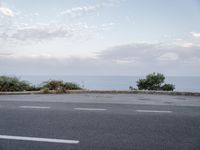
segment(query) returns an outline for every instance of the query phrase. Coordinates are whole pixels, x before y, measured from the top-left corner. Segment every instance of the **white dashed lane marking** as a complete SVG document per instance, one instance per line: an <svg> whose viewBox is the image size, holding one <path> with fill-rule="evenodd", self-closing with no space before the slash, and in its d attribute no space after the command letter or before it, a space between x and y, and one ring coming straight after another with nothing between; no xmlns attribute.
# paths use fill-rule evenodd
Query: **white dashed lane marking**
<svg viewBox="0 0 200 150"><path fill-rule="evenodd" d="M106 111L108 109L95 108L75 108L73 109L78 110L91 111Z"/></svg>
<svg viewBox="0 0 200 150"><path fill-rule="evenodd" d="M31 137L17 136L5 135L0 135L0 139L9 140L15 140L28 141L43 142L57 143L70 144L78 144L79 142L78 140L74 140L58 139L45 138Z"/></svg>
<svg viewBox="0 0 200 150"><path fill-rule="evenodd" d="M148 113L172 113L172 111L167 111L153 110L136 110L137 112Z"/></svg>
<svg viewBox="0 0 200 150"><path fill-rule="evenodd" d="M38 106L19 106L20 108L33 109L50 109L50 107Z"/></svg>

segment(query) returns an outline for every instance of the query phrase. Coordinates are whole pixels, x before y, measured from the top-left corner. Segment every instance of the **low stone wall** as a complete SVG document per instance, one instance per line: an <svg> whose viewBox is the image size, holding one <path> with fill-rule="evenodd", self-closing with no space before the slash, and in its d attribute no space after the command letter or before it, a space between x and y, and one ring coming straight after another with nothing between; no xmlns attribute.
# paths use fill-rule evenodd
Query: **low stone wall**
<svg viewBox="0 0 200 150"><path fill-rule="evenodd" d="M95 93L110 94L151 94L166 95L175 95L190 96L200 96L200 93L198 92L186 92L170 91L154 91L134 90L129 91L127 90L128 91L120 90L77 90L79 91L71 90L73 91L68 91L68 93Z"/></svg>
<svg viewBox="0 0 200 150"><path fill-rule="evenodd" d="M0 95L23 95L36 94L42 94L42 92L40 91L25 91L21 92L0 92Z"/></svg>
<svg viewBox="0 0 200 150"><path fill-rule="evenodd" d="M65 92L67 93L62 93L65 94L96 94L94 93L99 94L148 94L165 95L171 95L188 96L200 96L200 92L186 92L170 91L154 91L138 90L69 90ZM22 92L0 92L0 95L18 95L39 94L43 94L43 92L41 91L26 91ZM56 91L51 91L47 94L61 94L59 93L54 92Z"/></svg>

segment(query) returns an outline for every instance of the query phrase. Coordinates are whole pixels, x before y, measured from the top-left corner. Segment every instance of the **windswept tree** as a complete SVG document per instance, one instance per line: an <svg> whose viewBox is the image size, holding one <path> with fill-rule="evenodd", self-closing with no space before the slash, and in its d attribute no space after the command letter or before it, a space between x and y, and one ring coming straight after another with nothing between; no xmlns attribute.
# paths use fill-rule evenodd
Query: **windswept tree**
<svg viewBox="0 0 200 150"><path fill-rule="evenodd" d="M154 73L147 75L145 79L139 79L137 82L137 86L139 90L158 90L169 91L173 91L175 88L175 86L171 84L164 84L165 77L164 75L160 73L155 73L154 71Z"/></svg>

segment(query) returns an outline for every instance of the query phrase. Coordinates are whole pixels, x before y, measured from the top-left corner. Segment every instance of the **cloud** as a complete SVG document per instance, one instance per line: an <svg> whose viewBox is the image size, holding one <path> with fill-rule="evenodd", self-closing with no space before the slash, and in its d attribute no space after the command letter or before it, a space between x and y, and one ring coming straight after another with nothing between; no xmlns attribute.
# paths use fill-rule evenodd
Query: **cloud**
<svg viewBox="0 0 200 150"><path fill-rule="evenodd" d="M143 43L132 43L130 44L118 45L108 48L100 53L99 54L98 56L101 58L108 59L114 59L112 60L119 59L132 59L133 57L139 59L141 58L146 59L150 59L147 54L151 53L150 55L152 55L151 58L155 55L159 53L159 50L158 50L160 46L159 44L155 44ZM157 52L156 53L152 53L152 50L153 52ZM156 49L154 48L157 47Z"/></svg>
<svg viewBox="0 0 200 150"><path fill-rule="evenodd" d="M73 8L60 12L60 14L58 15L62 16L73 17L71 18L79 17L90 12L96 11L96 10L104 5L103 3L101 4L94 5L82 6Z"/></svg>
<svg viewBox="0 0 200 150"><path fill-rule="evenodd" d="M96 62L91 58L70 57L65 57L59 58L55 56L40 55L30 56L21 56L13 55L11 56L0 56L0 67L3 71L2 73L6 74L7 73L24 74L47 74L51 72L53 74L77 74L82 72L82 73L86 74L89 69L89 73L91 73L93 69L93 73L96 72L95 68L98 66ZM87 64L89 63L90 65Z"/></svg>
<svg viewBox="0 0 200 150"><path fill-rule="evenodd" d="M10 9L9 8L0 6L0 13L5 16L9 17L13 17L14 16L14 12Z"/></svg>
<svg viewBox="0 0 200 150"><path fill-rule="evenodd" d="M11 42L15 43L13 44L20 43L24 43L28 41L32 43L35 42L53 39L60 38L76 39L83 40L88 40L98 36L100 37L100 33L103 31L107 31L111 29L113 27L114 23L110 22L103 23L98 25L93 25L81 22L77 23L73 22L67 24L65 23L60 23L60 22L59 18L56 18L47 23L41 23L43 22L37 23L34 19L34 17L36 17L40 14L36 12L30 14L26 14L22 12L15 12L15 13L10 9L6 7L1 6L1 3L0 6L0 20L0 40ZM76 17L92 11L96 11L97 9L109 4L110 3L116 3L116 1L108 0L107 3L102 2L98 4L94 5L90 5L77 7L61 12L60 15L66 16ZM11 19L10 17L13 17L14 15L15 17ZM27 22L21 22L22 20ZM10 16L8 17L3 17L5 16Z"/></svg>
<svg viewBox="0 0 200 150"><path fill-rule="evenodd" d="M116 4L120 4L120 3L125 0L103 0L105 1L98 4L93 5L89 5L76 7L62 11L60 12L58 16L64 16L72 18L80 17L86 14L97 11L97 10L106 6L112 6Z"/></svg>
<svg viewBox="0 0 200 150"><path fill-rule="evenodd" d="M200 38L200 32L190 32L193 37Z"/></svg>
<svg viewBox="0 0 200 150"><path fill-rule="evenodd" d="M12 39L22 40L40 40L56 38L63 37L67 37L72 36L73 33L72 32L69 28L64 25L59 25L41 24L37 24L35 25L27 25L17 26L15 31L9 36L8 37Z"/></svg>
<svg viewBox="0 0 200 150"><path fill-rule="evenodd" d="M177 53L172 52L168 52L166 53L165 53L157 58L159 59L157 60L166 61L174 61L179 59L179 57Z"/></svg>
<svg viewBox="0 0 200 150"><path fill-rule="evenodd" d="M163 61L169 63L173 63L178 61L182 61L182 62L186 61L191 60L194 58L199 58L200 60L200 46L198 45L190 44L190 46L178 45L173 44L155 43L148 43L143 42L139 43L133 43L121 45L114 46L107 49L99 53L98 52L98 57L102 59L115 60L132 60L136 61L140 63L147 63L145 62L152 63L162 63Z"/></svg>
<svg viewBox="0 0 200 150"><path fill-rule="evenodd" d="M0 57L3 56L11 56L13 54L11 53L1 53L0 51Z"/></svg>
<svg viewBox="0 0 200 150"><path fill-rule="evenodd" d="M111 29L111 27L115 24L113 23L105 23L101 25L89 25L85 23L79 23L68 25L65 24L51 23L48 24L38 23L32 25L28 24L22 24L16 23L16 24L9 26L4 25L4 32L0 32L0 39L4 39L12 41L15 40L24 42L27 41L35 42L40 41L58 38L68 38L72 39L81 38L86 39L90 37L95 36L97 33Z"/></svg>
<svg viewBox="0 0 200 150"><path fill-rule="evenodd" d="M1 73L18 74L63 74L72 75L76 74L87 75L144 75L150 72L161 72L167 75L200 75L200 46L186 47L168 44L158 43L129 43L131 44L118 45L111 47L99 52L95 57L91 57L69 56L66 54L61 54L63 56L46 54L42 55L23 55L16 54L4 56L2 54L0 61L0 67L4 71Z"/></svg>

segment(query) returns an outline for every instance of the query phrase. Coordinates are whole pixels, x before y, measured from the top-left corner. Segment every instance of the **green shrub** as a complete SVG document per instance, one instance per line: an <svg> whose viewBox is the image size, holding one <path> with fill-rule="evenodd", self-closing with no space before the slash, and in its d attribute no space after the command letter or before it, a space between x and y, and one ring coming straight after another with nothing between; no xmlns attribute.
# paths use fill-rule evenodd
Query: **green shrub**
<svg viewBox="0 0 200 150"><path fill-rule="evenodd" d="M158 90L173 91L175 88L175 86L170 84L165 84L163 85L165 78L163 74L157 73L158 74L154 73L153 73L148 75L147 75L145 79L139 79L137 82L137 86L139 90Z"/></svg>
<svg viewBox="0 0 200 150"><path fill-rule="evenodd" d="M68 90L79 90L81 89L79 85L71 82L65 82L58 80L52 80L50 81L44 82L42 87L45 88L45 87L49 89L50 90L55 90L57 94L58 93L65 93L67 89Z"/></svg>
<svg viewBox="0 0 200 150"><path fill-rule="evenodd" d="M50 92L48 88L46 87L44 88L42 88L41 91L43 94L49 94Z"/></svg>
<svg viewBox="0 0 200 150"><path fill-rule="evenodd" d="M163 91L173 91L175 88L175 86L171 84L165 84L161 87Z"/></svg>
<svg viewBox="0 0 200 150"><path fill-rule="evenodd" d="M28 82L19 80L18 78L14 77L4 76L0 76L0 91L2 92L11 91L9 92L14 91L25 91L30 89L33 88Z"/></svg>
<svg viewBox="0 0 200 150"><path fill-rule="evenodd" d="M64 85L65 89L68 90L80 90L81 88L78 84L70 82L66 82Z"/></svg>
<svg viewBox="0 0 200 150"><path fill-rule="evenodd" d="M42 86L34 86L25 81L19 80L18 78L14 77L4 76L0 76L0 92L5 92L22 91L37 91L41 90L43 94L44 93L50 93L50 90L54 90L57 93L65 93L67 89L68 90L79 90L82 88L79 85L71 82L64 82L60 80L52 80L45 82L43 82Z"/></svg>
<svg viewBox="0 0 200 150"><path fill-rule="evenodd" d="M56 90L60 87L64 87L64 82L59 80L52 80L44 82L42 87L45 87L49 89L50 90Z"/></svg>

